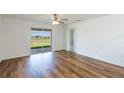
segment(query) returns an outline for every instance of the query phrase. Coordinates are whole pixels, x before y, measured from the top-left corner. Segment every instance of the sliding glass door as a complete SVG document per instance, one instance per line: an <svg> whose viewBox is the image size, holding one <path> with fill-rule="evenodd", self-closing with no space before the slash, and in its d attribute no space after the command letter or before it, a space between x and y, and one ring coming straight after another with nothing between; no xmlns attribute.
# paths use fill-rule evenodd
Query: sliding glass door
<svg viewBox="0 0 124 93"><path fill-rule="evenodd" d="M52 31L50 30L42 29L36 30L38 29L32 29L31 34L31 54L36 54L43 53L47 52L52 51Z"/></svg>

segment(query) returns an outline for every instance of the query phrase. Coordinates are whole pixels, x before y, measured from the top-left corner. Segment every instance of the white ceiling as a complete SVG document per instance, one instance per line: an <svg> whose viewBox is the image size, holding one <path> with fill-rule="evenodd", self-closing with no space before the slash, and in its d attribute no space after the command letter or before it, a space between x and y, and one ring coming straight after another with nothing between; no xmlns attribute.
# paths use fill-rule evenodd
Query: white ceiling
<svg viewBox="0 0 124 93"><path fill-rule="evenodd" d="M10 17L13 18L17 18L26 20L35 21L46 23L51 23L52 21L50 17L51 16L53 15L51 14L2 14L2 16ZM69 20L68 21L64 23L66 24L70 24L76 22L78 21L76 20L81 20L82 21L92 19L94 18L104 16L108 14L59 14L59 17L63 19L65 18Z"/></svg>

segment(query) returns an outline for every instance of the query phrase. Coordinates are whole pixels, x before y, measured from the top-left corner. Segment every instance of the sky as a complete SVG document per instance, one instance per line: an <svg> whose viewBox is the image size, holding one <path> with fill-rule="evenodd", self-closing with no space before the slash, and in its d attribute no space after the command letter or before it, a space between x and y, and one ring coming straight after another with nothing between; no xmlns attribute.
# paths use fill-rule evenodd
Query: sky
<svg viewBox="0 0 124 93"><path fill-rule="evenodd" d="M51 36L51 31L32 31L31 35L32 33L32 36L41 36L46 37Z"/></svg>

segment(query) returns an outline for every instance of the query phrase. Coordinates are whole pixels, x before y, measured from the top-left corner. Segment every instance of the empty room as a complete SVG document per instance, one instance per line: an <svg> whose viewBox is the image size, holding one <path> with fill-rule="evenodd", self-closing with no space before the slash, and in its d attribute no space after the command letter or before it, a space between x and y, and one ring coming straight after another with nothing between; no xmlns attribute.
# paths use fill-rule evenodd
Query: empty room
<svg viewBox="0 0 124 93"><path fill-rule="evenodd" d="M123 52L124 46L124 14L1 14L0 17L0 78L120 78L124 77L124 50Z"/></svg>

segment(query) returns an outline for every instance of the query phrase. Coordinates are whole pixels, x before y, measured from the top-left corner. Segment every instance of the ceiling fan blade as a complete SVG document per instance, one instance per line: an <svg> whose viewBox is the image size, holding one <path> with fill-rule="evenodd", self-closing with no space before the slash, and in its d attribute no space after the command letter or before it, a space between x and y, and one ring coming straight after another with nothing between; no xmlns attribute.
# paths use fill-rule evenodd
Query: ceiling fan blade
<svg viewBox="0 0 124 93"><path fill-rule="evenodd" d="M68 19L60 19L63 21L68 21Z"/></svg>
<svg viewBox="0 0 124 93"><path fill-rule="evenodd" d="M53 20L56 19L52 16L49 17Z"/></svg>
<svg viewBox="0 0 124 93"><path fill-rule="evenodd" d="M64 22L60 21L59 22L59 23L64 24L66 24Z"/></svg>
<svg viewBox="0 0 124 93"><path fill-rule="evenodd" d="M57 14L53 14L51 17L52 20L59 20L59 18Z"/></svg>

